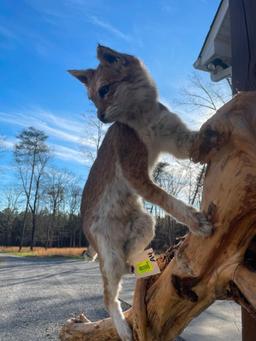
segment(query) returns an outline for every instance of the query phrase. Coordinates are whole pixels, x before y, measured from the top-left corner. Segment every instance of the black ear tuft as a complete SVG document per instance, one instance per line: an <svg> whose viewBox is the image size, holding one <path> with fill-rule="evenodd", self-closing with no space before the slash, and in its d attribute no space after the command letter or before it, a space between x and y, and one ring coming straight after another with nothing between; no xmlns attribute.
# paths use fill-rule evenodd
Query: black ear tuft
<svg viewBox="0 0 256 341"><path fill-rule="evenodd" d="M117 63L119 62L121 58L121 54L105 46L98 44L97 51L97 57L102 64L112 64Z"/></svg>
<svg viewBox="0 0 256 341"><path fill-rule="evenodd" d="M102 45L98 44L97 51L97 57L102 64L105 65L114 64L119 65L126 66L130 64L130 59L133 57L116 51Z"/></svg>
<svg viewBox="0 0 256 341"><path fill-rule="evenodd" d="M103 55L104 60L109 63L111 64L117 62L118 62L119 58L118 57L111 54L105 53Z"/></svg>

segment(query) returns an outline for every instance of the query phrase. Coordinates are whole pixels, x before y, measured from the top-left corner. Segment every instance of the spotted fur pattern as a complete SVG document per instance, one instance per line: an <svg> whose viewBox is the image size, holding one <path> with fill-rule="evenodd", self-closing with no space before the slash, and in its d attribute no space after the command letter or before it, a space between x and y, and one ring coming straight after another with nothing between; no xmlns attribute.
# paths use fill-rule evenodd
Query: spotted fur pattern
<svg viewBox="0 0 256 341"><path fill-rule="evenodd" d="M98 254L104 287L104 296L105 304L111 316L122 341L132 341L132 335L131 330L124 317L118 301L118 296L120 289L121 277L128 272L136 257L150 242L154 236L154 220L143 207L142 198L163 208L166 212L187 225L193 233L205 236L211 233L212 227L207 221L204 215L181 201L168 194L151 181L150 174L161 152L167 152L181 159L189 158L193 142L197 136L197 132L190 131L180 119L180 118L158 102L156 86L141 61L135 57L117 52L106 47L98 46L97 55L100 62L97 69L69 71L86 85L89 97L94 103L98 110L98 118L104 122L115 122L109 129L102 144L97 157L91 169L83 194L81 209L83 221L83 229L92 246Z"/></svg>

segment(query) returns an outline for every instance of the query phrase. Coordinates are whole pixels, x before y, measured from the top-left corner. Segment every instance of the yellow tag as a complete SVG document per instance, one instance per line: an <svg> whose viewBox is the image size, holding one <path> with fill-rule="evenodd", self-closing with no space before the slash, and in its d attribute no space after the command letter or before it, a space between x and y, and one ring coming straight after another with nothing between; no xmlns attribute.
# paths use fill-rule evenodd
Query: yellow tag
<svg viewBox="0 0 256 341"><path fill-rule="evenodd" d="M146 272L151 272L153 270L153 266L150 261L146 260L145 261L139 262L135 264L136 271L141 274L148 273Z"/></svg>
<svg viewBox="0 0 256 341"><path fill-rule="evenodd" d="M160 269L159 268L152 248L147 250L146 250L136 256L133 263L134 267L134 271L137 278L141 278L151 276L160 273Z"/></svg>

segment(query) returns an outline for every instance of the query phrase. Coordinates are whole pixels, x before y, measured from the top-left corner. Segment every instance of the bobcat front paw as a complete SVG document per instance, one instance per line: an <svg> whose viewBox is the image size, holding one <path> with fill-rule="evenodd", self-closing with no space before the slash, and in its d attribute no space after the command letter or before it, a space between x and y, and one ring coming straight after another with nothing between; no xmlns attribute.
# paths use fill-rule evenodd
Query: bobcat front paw
<svg viewBox="0 0 256 341"><path fill-rule="evenodd" d="M195 222L191 227L191 232L197 235L203 236L206 237L212 235L214 230L213 225L209 222L204 214L200 212L196 212L192 214Z"/></svg>

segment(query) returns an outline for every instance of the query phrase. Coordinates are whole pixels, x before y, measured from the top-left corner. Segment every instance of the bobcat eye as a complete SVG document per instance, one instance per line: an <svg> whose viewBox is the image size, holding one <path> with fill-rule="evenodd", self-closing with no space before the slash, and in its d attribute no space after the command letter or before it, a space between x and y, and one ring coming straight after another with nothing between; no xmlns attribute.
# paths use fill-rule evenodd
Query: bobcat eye
<svg viewBox="0 0 256 341"><path fill-rule="evenodd" d="M104 85L106 86L102 86L99 90L98 92L100 97L103 98L104 98L104 96L108 93L110 89L109 85Z"/></svg>

